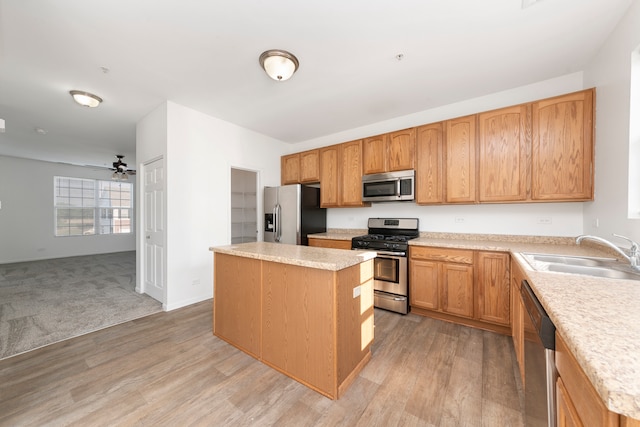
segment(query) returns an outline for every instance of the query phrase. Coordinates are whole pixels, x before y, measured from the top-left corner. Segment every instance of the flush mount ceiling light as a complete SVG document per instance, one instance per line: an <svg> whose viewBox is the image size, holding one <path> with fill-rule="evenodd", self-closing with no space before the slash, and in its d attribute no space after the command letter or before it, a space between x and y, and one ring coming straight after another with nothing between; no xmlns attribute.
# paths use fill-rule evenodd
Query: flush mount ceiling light
<svg viewBox="0 0 640 427"><path fill-rule="evenodd" d="M83 106L93 108L98 106L103 100L96 95L87 92L75 90L71 90L70 93L76 103Z"/></svg>
<svg viewBox="0 0 640 427"><path fill-rule="evenodd" d="M284 81L289 79L295 72L298 69L299 65L298 59L292 54L283 50L267 50L260 55L259 60L260 64L269 77L277 81Z"/></svg>

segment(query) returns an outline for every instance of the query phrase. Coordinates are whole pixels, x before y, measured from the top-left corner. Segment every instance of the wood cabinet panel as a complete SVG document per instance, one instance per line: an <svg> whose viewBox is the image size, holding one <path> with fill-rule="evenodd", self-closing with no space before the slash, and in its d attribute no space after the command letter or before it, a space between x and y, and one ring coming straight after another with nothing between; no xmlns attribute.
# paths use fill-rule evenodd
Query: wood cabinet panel
<svg viewBox="0 0 640 427"><path fill-rule="evenodd" d="M214 259L214 273L213 330L215 335L229 342L255 357L259 357L261 344L260 333L261 266L260 260L232 256L224 254L216 253Z"/></svg>
<svg viewBox="0 0 640 427"><path fill-rule="evenodd" d="M281 157L281 185L295 184L300 182L300 153L295 153L297 154L293 154Z"/></svg>
<svg viewBox="0 0 640 427"><path fill-rule="evenodd" d="M362 197L362 141L359 140L341 144L341 155L342 159L341 164L342 166L340 178L340 204L343 206L363 206Z"/></svg>
<svg viewBox="0 0 640 427"><path fill-rule="evenodd" d="M619 425L619 415L611 412L608 410L573 355L560 335L556 331L556 365L558 373L566 390L565 397L565 401L569 402L575 409L575 413L578 414L580 420L587 425L595 427L603 426L614 427Z"/></svg>
<svg viewBox="0 0 640 427"><path fill-rule="evenodd" d="M428 204L441 203L444 201L443 190L443 138L444 134L443 123L436 123L429 125L422 126L416 129L416 173L415 192L416 204Z"/></svg>
<svg viewBox="0 0 640 427"><path fill-rule="evenodd" d="M594 90L591 89L566 95L543 100L533 103L532 108L533 135L532 150L532 200L593 200L593 104Z"/></svg>
<svg viewBox="0 0 640 427"><path fill-rule="evenodd" d="M412 260L410 271L410 291L409 293L411 306L415 306L433 310L438 310L440 307L439 279L439 262Z"/></svg>
<svg viewBox="0 0 640 427"><path fill-rule="evenodd" d="M431 247L411 246L410 249L410 255L412 259L419 259L466 264L473 264L474 260L474 253L472 250Z"/></svg>
<svg viewBox="0 0 640 427"><path fill-rule="evenodd" d="M475 202L476 185L475 181L476 169L476 116L473 115L446 121L446 125L446 201L451 203L470 202Z"/></svg>
<svg viewBox="0 0 640 427"><path fill-rule="evenodd" d="M388 149L386 158L388 159L388 164L386 169L389 171L393 171L410 170L415 168L415 157L416 129L414 128L407 129L394 132L388 134Z"/></svg>
<svg viewBox="0 0 640 427"><path fill-rule="evenodd" d="M263 333L262 356L263 361L286 372L312 386L321 390L333 390L335 382L333 375L336 356L334 321L334 281L333 272L314 269L313 274L309 274L309 269L292 265L269 262L263 262L263 270L262 335Z"/></svg>
<svg viewBox="0 0 640 427"><path fill-rule="evenodd" d="M525 309L521 298L520 291L521 283L525 276L517 262L512 260L511 267L511 314L512 334L513 344L523 386L525 385L524 360L524 321Z"/></svg>
<svg viewBox="0 0 640 427"><path fill-rule="evenodd" d="M388 136L385 134L363 139L363 174L372 174L386 172L387 170L387 159L388 155L387 148L387 142Z"/></svg>
<svg viewBox="0 0 640 427"><path fill-rule="evenodd" d="M314 149L316 150L311 150L300 153L300 159L299 163L300 167L299 177L300 183L315 183L320 181L320 168L319 149Z"/></svg>
<svg viewBox="0 0 640 427"><path fill-rule="evenodd" d="M510 325L510 257L508 253L492 252L477 252L476 257L475 268L476 276L475 280L477 292L476 298L477 302L477 318L481 320L506 325Z"/></svg>
<svg viewBox="0 0 640 427"><path fill-rule="evenodd" d="M325 208L330 207L339 207L339 169L340 149L340 145L334 145L320 149L320 178L321 186L320 197L321 207Z"/></svg>
<svg viewBox="0 0 640 427"><path fill-rule="evenodd" d="M310 237L308 239L308 246L319 247L340 249L351 250L351 241L349 240L327 239L323 239Z"/></svg>
<svg viewBox="0 0 640 427"><path fill-rule="evenodd" d="M525 200L527 198L530 142L530 108L527 104L478 114L479 125L478 142L478 189L480 202L492 202Z"/></svg>
<svg viewBox="0 0 640 427"><path fill-rule="evenodd" d="M557 379L556 386L557 421L557 427L584 427L577 412L571 401L565 386L561 378Z"/></svg>
<svg viewBox="0 0 640 427"><path fill-rule="evenodd" d="M468 265L448 263L442 263L440 267L441 271L442 295L442 310L447 313L453 314L466 317L473 317L474 311L474 306L473 302L474 298L473 285L473 267Z"/></svg>

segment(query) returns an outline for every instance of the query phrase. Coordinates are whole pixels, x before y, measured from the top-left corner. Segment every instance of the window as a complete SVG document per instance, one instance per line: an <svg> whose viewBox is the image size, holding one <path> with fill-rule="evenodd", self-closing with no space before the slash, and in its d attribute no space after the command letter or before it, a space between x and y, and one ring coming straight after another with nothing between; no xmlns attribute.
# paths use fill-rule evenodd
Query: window
<svg viewBox="0 0 640 427"><path fill-rule="evenodd" d="M640 95L640 47L637 47L631 55L630 107L629 137L629 171L628 204L628 218L636 219L640 218L640 168L638 167L640 164Z"/></svg>
<svg viewBox="0 0 640 427"><path fill-rule="evenodd" d="M64 177L54 177L55 236L69 236L117 234L125 234L132 233L132 215L133 187L131 183Z"/></svg>

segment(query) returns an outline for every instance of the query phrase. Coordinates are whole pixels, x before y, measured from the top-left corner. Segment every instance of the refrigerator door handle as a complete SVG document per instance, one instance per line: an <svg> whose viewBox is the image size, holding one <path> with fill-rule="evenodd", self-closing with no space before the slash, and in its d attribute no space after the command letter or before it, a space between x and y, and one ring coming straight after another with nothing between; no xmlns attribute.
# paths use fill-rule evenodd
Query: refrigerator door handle
<svg viewBox="0 0 640 427"><path fill-rule="evenodd" d="M280 216L281 210L281 205L277 203L274 208L274 241L276 242L280 242L281 238Z"/></svg>

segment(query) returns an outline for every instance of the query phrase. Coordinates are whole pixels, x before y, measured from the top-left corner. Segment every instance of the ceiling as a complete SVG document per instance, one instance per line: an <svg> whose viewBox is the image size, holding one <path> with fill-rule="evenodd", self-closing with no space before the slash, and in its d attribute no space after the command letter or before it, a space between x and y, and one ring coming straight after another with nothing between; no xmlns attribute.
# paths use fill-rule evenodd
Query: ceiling
<svg viewBox="0 0 640 427"><path fill-rule="evenodd" d="M634 0L541 0L525 8L519 0L327 0L320 2L272 0L207 1L203 0L0 0L0 118L6 120L6 132L0 134L0 155L91 165L110 165L116 154L124 154L129 161L135 158L135 123L163 102L169 100L288 143L295 143L401 116L583 70ZM286 83L270 80L257 63L259 55L266 49L285 49L295 54L301 63L298 72ZM105 100L100 107L91 109L75 105L68 92L73 89L93 92Z"/></svg>

